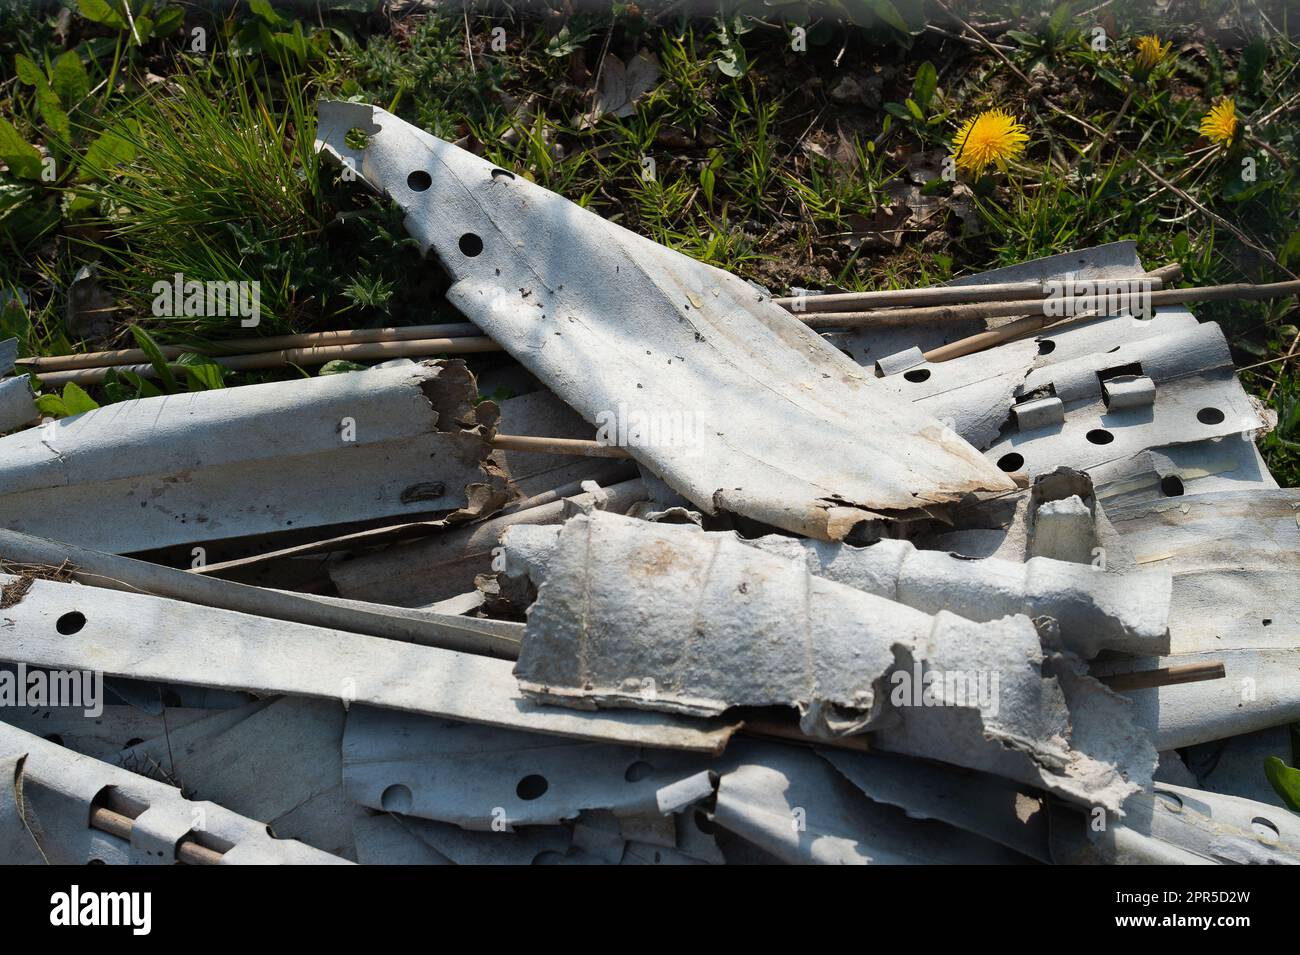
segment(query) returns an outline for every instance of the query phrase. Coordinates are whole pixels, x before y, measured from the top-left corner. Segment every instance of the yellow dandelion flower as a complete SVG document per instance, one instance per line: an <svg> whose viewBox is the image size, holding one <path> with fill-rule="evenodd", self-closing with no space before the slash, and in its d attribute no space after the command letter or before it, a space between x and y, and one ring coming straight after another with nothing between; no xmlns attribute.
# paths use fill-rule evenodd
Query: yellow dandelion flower
<svg viewBox="0 0 1300 955"><path fill-rule="evenodd" d="M1135 64L1139 72L1145 74L1152 70L1165 59L1171 47L1171 42L1162 43L1156 34L1140 36L1136 42Z"/></svg>
<svg viewBox="0 0 1300 955"><path fill-rule="evenodd" d="M988 110L965 122L953 139L954 152L953 157L958 168L968 171L977 177L992 163L1005 172L1009 160L1016 158L1021 154L1028 139L1024 128L1012 115L1000 110Z"/></svg>
<svg viewBox="0 0 1300 955"><path fill-rule="evenodd" d="M1226 147L1232 143L1238 128L1239 123L1235 109L1235 102L1230 98L1223 98L1210 109L1200 122L1199 131L1205 137Z"/></svg>

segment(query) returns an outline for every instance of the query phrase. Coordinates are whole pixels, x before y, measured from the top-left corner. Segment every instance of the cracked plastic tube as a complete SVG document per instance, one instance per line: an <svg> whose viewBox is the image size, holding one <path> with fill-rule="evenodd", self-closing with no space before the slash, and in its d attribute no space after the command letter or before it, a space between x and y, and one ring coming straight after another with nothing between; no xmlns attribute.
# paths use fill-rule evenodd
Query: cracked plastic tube
<svg viewBox="0 0 1300 955"><path fill-rule="evenodd" d="M14 530L116 553L466 507L471 486L496 485L504 497L504 481L483 464L491 450L495 405L474 405L477 395L473 378L461 361L374 369L362 372L133 400L86 412L0 439L0 524Z"/></svg>
<svg viewBox="0 0 1300 955"><path fill-rule="evenodd" d="M1104 573L1088 566L1038 556L1022 563L994 558L974 560L939 551L919 550L908 541L884 538L866 547L769 535L749 540L733 534L733 540L805 565L809 573L930 613L947 610L974 621L989 621L1014 614L1053 618L1059 628L1063 646L1089 660L1103 648L1136 654L1166 653L1169 648L1169 607L1172 582L1168 573L1157 569L1126 574ZM507 574L528 573L540 579L559 542L559 529L538 527L507 530Z"/></svg>
<svg viewBox="0 0 1300 955"><path fill-rule="evenodd" d="M731 534L707 533L692 525L663 525L595 512L569 520L542 572L537 600L530 609L516 674L527 698L581 708L618 707L712 716L738 706L790 706L799 709L803 732L825 738L872 730L872 743L896 751L981 769L1050 789L1072 799L1116 808L1151 775L1157 753L1131 722L1129 702L1085 675L1077 657L1043 651L1037 630L1023 615L978 624L944 611L932 615L810 574L805 566L742 544ZM517 562L509 534L505 541L507 567Z"/></svg>

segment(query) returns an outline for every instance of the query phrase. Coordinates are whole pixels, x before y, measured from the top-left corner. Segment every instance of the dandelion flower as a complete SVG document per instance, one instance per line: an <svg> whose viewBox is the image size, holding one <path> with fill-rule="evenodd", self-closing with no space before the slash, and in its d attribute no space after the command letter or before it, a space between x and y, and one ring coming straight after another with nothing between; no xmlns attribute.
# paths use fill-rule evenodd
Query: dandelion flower
<svg viewBox="0 0 1300 955"><path fill-rule="evenodd" d="M1226 147L1231 145L1237 131L1239 123L1235 109L1235 102L1230 98L1224 98L1214 105L1202 119L1199 127L1200 133L1208 139L1221 144Z"/></svg>
<svg viewBox="0 0 1300 955"><path fill-rule="evenodd" d="M1137 51L1135 57L1135 64L1140 74L1148 74L1165 59L1171 47L1171 42L1162 43L1156 34L1140 36L1136 42Z"/></svg>
<svg viewBox="0 0 1300 955"><path fill-rule="evenodd" d="M958 168L970 172L977 177L992 163L1005 172L1009 160L1016 158L1021 154L1028 139L1024 128L1012 115L1000 110L990 110L966 121L953 139L954 150L953 157Z"/></svg>

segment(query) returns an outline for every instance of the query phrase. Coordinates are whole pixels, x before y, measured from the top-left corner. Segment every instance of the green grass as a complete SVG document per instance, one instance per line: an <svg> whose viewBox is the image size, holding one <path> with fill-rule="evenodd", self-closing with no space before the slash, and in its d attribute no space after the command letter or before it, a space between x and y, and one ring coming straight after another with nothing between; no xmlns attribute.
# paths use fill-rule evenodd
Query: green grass
<svg viewBox="0 0 1300 955"><path fill-rule="evenodd" d="M319 252L327 214L312 141L313 105L310 88L291 82L284 84L282 106L273 105L258 78L235 59L228 79L185 65L169 82L146 90L118 111L108 129L128 145L135 158L122 166L92 172L74 194L93 208L84 220L91 237L74 239L85 258L99 258L103 283L118 295L123 308L137 315L149 314L153 282L179 273L196 280L259 280L262 288L262 315L268 332L298 328L303 317L318 315L320 300L339 293L338 281ZM220 319L179 319L180 331L221 334L207 324Z"/></svg>
<svg viewBox="0 0 1300 955"><path fill-rule="evenodd" d="M211 21L192 8L174 32L137 43L126 28L76 17L63 37L54 17L0 2L0 114L21 140L55 159L59 175L48 183L14 168L0 176L0 287L26 294L26 307L1 294L0 334L19 334L28 353L59 353L82 345L64 328L67 286L79 267L92 263L113 304L115 342L130 343L129 325L145 324L161 342L245 335L236 322L158 319L147 308L154 277L253 279L262 282L263 333L453 318L440 296L443 278L417 255L392 209L320 168L310 150L314 100L324 94L374 102L642 234L782 292L791 286L861 289L930 283L1084 245L1133 238L1148 264L1179 261L1192 284L1278 279L1300 264L1299 142L1300 48L1286 36L1296 25L1285 4L1176 0L1161 14L1148 3L1116 2L1084 17L1085 3L1049 8L1008 0L980 6L979 23L1003 22L988 35L1011 64L946 22L938 32L900 1L905 23L846 4L804 21L792 8L772 7L765 19L685 17L612 4L610 14L469 16L434 15L383 20L339 12L297 18L287 10ZM1300 390L1284 355L1297 334L1294 301L1197 305L1198 315L1224 324L1250 389L1271 401L1282 422L1260 445L1281 482L1300 484ZM917 169L933 170L960 120L992 106L1013 112L1029 130L1029 148L1011 170L978 182L912 181ZM606 52L628 61L642 49L658 58L660 81L627 116L584 121ZM1230 95L1252 128L1230 151L1206 148L1196 126L1215 98ZM1133 42L1151 30L1173 42L1173 52L1148 80L1134 75ZM898 197L915 184L942 208L923 223L911 222ZM832 95L846 75L873 86L877 97L843 103ZM55 96L19 75L20 56L42 69ZM186 51L182 42L198 24L210 31L205 53ZM896 219L907 238L896 247L871 234ZM789 27L807 26L807 52L792 51ZM1256 159L1257 180L1242 182L1241 159ZM1107 49L1093 49L1092 28L1105 22ZM85 72L85 91L70 69L69 50ZM1202 208L1236 225L1246 243ZM1139 160L1177 187L1162 187Z"/></svg>

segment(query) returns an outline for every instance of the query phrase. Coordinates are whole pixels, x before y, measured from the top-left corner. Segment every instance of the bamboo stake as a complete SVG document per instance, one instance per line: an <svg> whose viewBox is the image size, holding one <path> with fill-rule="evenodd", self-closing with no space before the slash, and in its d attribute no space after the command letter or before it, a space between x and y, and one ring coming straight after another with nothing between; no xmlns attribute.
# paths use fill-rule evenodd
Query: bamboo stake
<svg viewBox="0 0 1300 955"><path fill-rule="evenodd" d="M1016 302L970 303L942 306L884 309L837 313L831 312L803 317L803 321L813 328L837 328L903 326L931 322L971 320L1015 316L1039 316L1060 320L1060 316L1047 316L1044 310L1046 301L1027 300ZM1195 302L1233 300L1262 300L1300 295L1300 279L1260 285L1246 284L1155 290L1150 293L1150 305L1154 307Z"/></svg>
<svg viewBox="0 0 1300 955"><path fill-rule="evenodd" d="M92 808L89 823L90 827L130 842L134 819L130 816L110 808L101 806ZM216 865L221 863L224 854L201 845L193 840L192 836L187 835L176 845L177 861L192 865Z"/></svg>
<svg viewBox="0 0 1300 955"><path fill-rule="evenodd" d="M1113 674L1097 678L1111 689L1119 692L1220 679L1226 676L1224 663L1198 663L1177 665L1147 670Z"/></svg>
<svg viewBox="0 0 1300 955"><path fill-rule="evenodd" d="M259 338L235 339L189 346L163 345L159 348L165 358L174 359L188 352L209 356L236 355L316 346L422 340L444 338L471 338L482 334L473 323L449 323L433 325L328 331ZM60 356L22 358L15 361L17 365L39 372L119 365L147 364L150 358L141 348L82 353Z"/></svg>
<svg viewBox="0 0 1300 955"><path fill-rule="evenodd" d="M843 311L848 311L853 307L865 309L904 306L914 306L995 301L1030 300L1044 297L1044 288L1041 282L1022 282L1018 283L1000 283L977 286L947 286L783 297L772 299L775 303L797 314Z"/></svg>
<svg viewBox="0 0 1300 955"><path fill-rule="evenodd" d="M471 322L327 331L260 338L235 339L190 345L161 345L160 350L165 358L174 359L188 353L239 360L246 355L325 346L421 341L444 338L471 339L481 337L480 330ZM1046 294L1041 281L973 286L958 286L813 296L804 300L808 312L833 311L848 303L867 306L993 303L1037 299ZM38 373L116 366L148 365L149 357L142 349L134 348L56 356L20 358L15 364ZM1181 272L1177 265L1168 265L1147 274L1145 278L1165 283L1176 281ZM774 300L790 308L799 299L787 298Z"/></svg>
<svg viewBox="0 0 1300 955"><path fill-rule="evenodd" d="M586 457L631 458L632 454L624 448L591 440L497 434L491 441L492 447L504 450L561 454Z"/></svg>
<svg viewBox="0 0 1300 955"><path fill-rule="evenodd" d="M1044 298L1048 293L1048 284L1040 281L980 285L946 286L777 298L773 302L796 313L844 312L884 308L1034 300ZM1103 281L1125 281L1150 280L1159 288L1177 281L1181 274L1181 266L1170 264L1144 274Z"/></svg>
<svg viewBox="0 0 1300 955"><path fill-rule="evenodd" d="M476 353L500 350L500 346L486 336L314 346L223 357L213 357L212 361L227 369L240 371L276 367L290 364L312 366L339 359L362 360L379 360L397 357ZM48 387L72 382L79 384L95 384L103 381L111 367L95 367L38 373L41 382ZM119 371L130 371L145 377L154 377L157 371L151 364L110 366ZM184 365L170 365L175 370L183 370Z"/></svg>
<svg viewBox="0 0 1300 955"><path fill-rule="evenodd" d="M1097 317L1096 311L1086 311L1065 319L1056 319L1045 316L1032 316L1011 322L997 328L976 334L935 348L922 354L928 362L942 362L985 350L1018 338L1029 332L1045 328L1052 328Z"/></svg>

